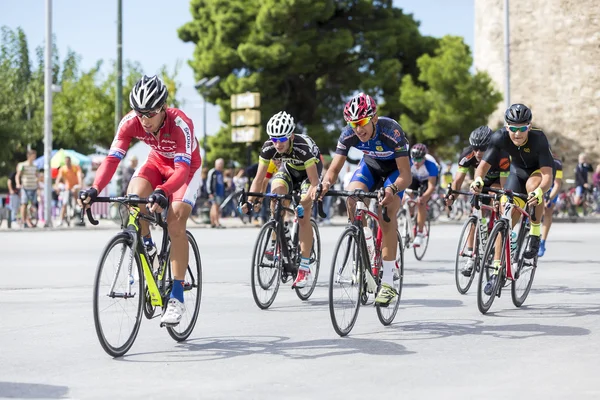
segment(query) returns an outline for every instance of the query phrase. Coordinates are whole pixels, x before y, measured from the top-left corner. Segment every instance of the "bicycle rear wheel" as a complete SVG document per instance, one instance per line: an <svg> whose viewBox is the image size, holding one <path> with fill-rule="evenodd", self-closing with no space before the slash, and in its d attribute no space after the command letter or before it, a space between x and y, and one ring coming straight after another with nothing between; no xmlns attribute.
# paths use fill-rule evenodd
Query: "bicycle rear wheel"
<svg viewBox="0 0 600 400"><path fill-rule="evenodd" d="M429 217L428 217L425 223L423 233L424 240L422 244L421 245L417 247L413 247L414 254L417 260L421 261L423 258L426 252L428 245L430 233L430 221ZM416 218L415 216L414 226L418 226L417 223Z"/></svg>
<svg viewBox="0 0 600 400"><path fill-rule="evenodd" d="M277 223L274 221L268 221L261 229L257 238L253 253L251 271L251 284L253 297L258 307L262 309L268 309L273 302L277 294L280 283L280 276L283 266L283 260L281 254L281 246L282 241L277 234Z"/></svg>
<svg viewBox="0 0 600 400"><path fill-rule="evenodd" d="M390 302L387 306L376 305L377 315L381 323L385 326L390 325L395 318L400 304L403 284L404 268L403 246L402 239L399 233L397 233L398 239L398 249L396 257L396 271L394 272L393 287L396 290L397 294L396 298Z"/></svg>
<svg viewBox="0 0 600 400"><path fill-rule="evenodd" d="M186 231L189 248L189 257L188 264L184 281L184 297L185 311L179 324L175 326L168 326L167 330L170 336L175 340L179 342L186 340L192 332L196 324L199 315L202 291L202 270L200 253L194 237L189 231Z"/></svg>
<svg viewBox="0 0 600 400"><path fill-rule="evenodd" d="M530 239L530 235L527 235L526 240L523 241L518 259L519 259L511 286L511 295L513 303L516 307L521 307L525 301L531 289L535 274L538 259L537 255L532 259L525 259L522 254L526 248Z"/></svg>
<svg viewBox="0 0 600 400"><path fill-rule="evenodd" d="M507 262L504 249L507 238L508 228L505 221L501 220L496 222L488 238L483 258L480 261L481 268L478 280L478 288L477 301L479 311L483 314L487 313L493 303L502 283L504 275L504 269ZM496 239L500 237L501 255L500 264L501 266L498 272L497 278L491 287L488 291L489 295L485 293L485 288L494 272L494 268L493 263L496 246Z"/></svg>
<svg viewBox="0 0 600 400"><path fill-rule="evenodd" d="M311 251L310 262L311 268L310 275L312 280L310 285L303 288L296 288L295 290L297 295L300 299L304 301L309 299L313 292L316 286L320 268L321 248L320 235L319 231L318 226L315 220L311 218L311 225L313 233L313 245Z"/></svg>
<svg viewBox="0 0 600 400"><path fill-rule="evenodd" d="M479 260L477 255L474 250L479 248L478 247L475 242L478 241L477 228L477 217L471 216L464 224L460 237L456 255L455 266L455 280L457 289L460 294L466 294L471 286L476 274L476 270L475 266ZM468 238L471 233L474 233L473 249L471 257L465 256L467 250ZM474 264L470 271L466 270L461 262L467 260L472 257L474 259Z"/></svg>
<svg viewBox="0 0 600 400"><path fill-rule="evenodd" d="M96 332L101 345L106 352L113 357L121 357L131 348L139 331L142 317L142 306L145 298L144 293L144 279L139 254L133 249L130 236L126 233L120 233L112 238L105 247L97 267L94 285L93 314ZM110 262L116 260L116 264L111 267Z"/></svg>
<svg viewBox="0 0 600 400"><path fill-rule="evenodd" d="M330 272L329 287L329 305L330 315L333 327L337 334L341 336L346 336L352 329L356 321L360 307L361 290L363 287L363 271L362 258L359 249L358 241L359 237L354 227L350 226L345 229L338 241L335 248Z"/></svg>

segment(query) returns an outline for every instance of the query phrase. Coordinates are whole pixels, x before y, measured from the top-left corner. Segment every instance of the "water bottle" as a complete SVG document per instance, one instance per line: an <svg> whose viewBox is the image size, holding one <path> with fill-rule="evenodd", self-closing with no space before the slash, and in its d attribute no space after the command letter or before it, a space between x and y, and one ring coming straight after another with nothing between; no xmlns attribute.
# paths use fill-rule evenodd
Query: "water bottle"
<svg viewBox="0 0 600 400"><path fill-rule="evenodd" d="M480 223L481 221L481 233L482 245L486 245L485 244L487 241L488 230L488 226L487 219L484 217L482 217Z"/></svg>
<svg viewBox="0 0 600 400"><path fill-rule="evenodd" d="M374 244L373 233L370 227L366 226L363 230L364 230L365 240L367 245L367 249L369 254L369 259L372 265L374 265L375 246Z"/></svg>
<svg viewBox="0 0 600 400"><path fill-rule="evenodd" d="M300 204L299 204L296 209L298 217L299 218L303 218L304 216L304 209L302 205Z"/></svg>
<svg viewBox="0 0 600 400"><path fill-rule="evenodd" d="M284 221L284 232L286 243L291 243L291 234L287 220L285 223Z"/></svg>

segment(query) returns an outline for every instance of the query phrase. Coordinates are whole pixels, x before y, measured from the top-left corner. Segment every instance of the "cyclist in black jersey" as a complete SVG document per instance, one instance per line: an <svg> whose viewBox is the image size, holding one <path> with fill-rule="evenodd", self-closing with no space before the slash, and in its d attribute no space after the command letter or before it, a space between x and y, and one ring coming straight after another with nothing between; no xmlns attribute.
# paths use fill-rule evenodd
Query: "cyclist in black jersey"
<svg viewBox="0 0 600 400"><path fill-rule="evenodd" d="M458 165L458 170L452 185L452 189L456 190L460 190L467 173L474 173L470 170L475 170L479 165L491 141L492 131L488 126L480 126L471 132L469 139L470 145L463 150L459 158ZM509 174L510 160L508 153L502 151L496 163L492 165L485 176L484 182L484 186L489 187L499 188L503 187ZM465 276L470 276L472 272L475 260L468 256L461 272ZM473 250L473 246L475 231L470 229L467 241L467 253L471 254ZM451 206L455 199L454 195L447 196L446 205ZM482 224L486 224L485 218L482 218ZM484 203L489 204L489 202L484 201Z"/></svg>
<svg viewBox="0 0 600 400"><path fill-rule="evenodd" d="M538 257L542 257L545 253L546 249L546 240L552 223L554 208L558 198L558 195L562 187L563 169L561 160L554 154L555 175L554 182L549 193L546 193L545 198L545 204L542 222L540 248L539 246Z"/></svg>
<svg viewBox="0 0 600 400"><path fill-rule="evenodd" d="M510 174L504 188L520 193L529 193L528 205L535 205L536 222L531 221L530 239L528 245L523 254L524 258L532 258L538 255L540 240L540 225L539 221L543 212L543 196L551 187L553 180L553 170L554 162L546 136L540 129L532 128L531 122L532 118L531 110L523 104L513 104L507 110L505 114L506 125L492 135L489 147L475 173L475 179L471 185L471 190L476 193L480 192L484 184L483 178L492 165L497 162L503 149L511 156ZM501 246L497 244L494 262L496 274L493 274L484 291L488 294L495 283L500 265L500 258ZM519 213L513 213L513 225L519 220ZM526 206L522 200L515 198L515 203L522 207Z"/></svg>
<svg viewBox="0 0 600 400"><path fill-rule="evenodd" d="M346 104L344 110L344 117L348 124L340 136L334 157L322 183L322 196L328 191L333 182L337 181L338 175L346 160L350 147L355 147L363 152L364 156L355 173L347 190L360 189L366 191L373 191L385 186L385 196L380 205L387 206L389 216L395 216L400 208L400 201L404 191L412 181L408 153L408 144L403 131L399 124L390 118L378 117L376 113L377 107L373 98L363 93L359 93ZM382 245L383 273L381 288L375 299L376 304L387 305L398 295L393 287L393 278L396 267L395 262L398 245L397 236L397 219L392 217L387 223L380 217L380 226L383 234ZM355 205L349 204L349 215L353 214Z"/></svg>
<svg viewBox="0 0 600 400"><path fill-rule="evenodd" d="M294 133L295 125L293 117L284 111L282 111L272 116L267 125L267 133L271 138L264 143L259 156L259 164L256 176L249 191L254 192L261 190L262 183L266 176L269 164L271 160L281 161L281 166L273 178L270 191L277 194L286 194L297 188L302 192L301 203L307 218L299 218L299 240L302 252L302 257L297 277L291 287L302 288L306 286L311 278L310 257L313 241L313 233L310 221L312 202L322 170L322 164L319 149L310 137ZM247 213L249 209L249 203L254 203L256 198L249 196L247 204L242 205L242 212ZM255 209L260 207L260 203L255 203Z"/></svg>

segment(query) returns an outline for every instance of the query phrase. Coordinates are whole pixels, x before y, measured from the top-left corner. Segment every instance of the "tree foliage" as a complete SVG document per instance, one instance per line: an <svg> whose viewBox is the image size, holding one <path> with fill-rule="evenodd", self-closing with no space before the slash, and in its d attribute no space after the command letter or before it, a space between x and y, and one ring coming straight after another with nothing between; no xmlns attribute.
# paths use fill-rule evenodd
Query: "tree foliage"
<svg viewBox="0 0 600 400"><path fill-rule="evenodd" d="M417 62L420 73L417 82L409 74L402 79L400 100L406 111L399 119L403 128L412 135L414 141L426 143L437 149L436 153L440 156L450 157L454 155L459 148L467 142L470 132L477 127L486 124L489 116L496 108L497 104L502 100L502 95L494 89L491 78L485 72L478 72L473 75L469 70L473 62L470 50L461 37L447 36L441 39L440 45L433 56L426 54L420 57Z"/></svg>
<svg viewBox="0 0 600 400"><path fill-rule="evenodd" d="M115 124L116 63L113 63L107 76L103 76L101 72L103 61L99 61L89 70L81 70L81 57L70 49L61 62L55 43L53 49L53 83L60 87L61 91L53 94L53 148L70 148L85 154L93 153L95 144L107 148L113 140ZM44 118L44 51L42 47L37 47L33 64L30 60L27 39L22 29L11 30L2 26L0 41L0 140L4 145L0 147L0 176L14 170L16 163L23 160L28 145L37 150L39 155L43 152ZM123 110L129 111L128 94L135 83L144 73L140 64L126 61L124 65L123 98ZM178 106L176 81L179 68L177 65L171 73L164 66L159 73L169 88L171 106Z"/></svg>
<svg viewBox="0 0 600 400"><path fill-rule="evenodd" d="M361 89L367 91L382 102L382 111L387 115L398 118L402 111L398 90L403 76L417 76L416 58L434 51L438 40L420 35L415 19L393 6L391 0L228 0L191 0L192 21L178 29L182 41L195 43L194 59L190 62L197 79L219 75L222 79L217 87L201 90L204 97L222 107L222 120L229 124L230 98L232 94L254 91L261 92L262 127L270 116L283 109L290 112L323 149L331 148L335 143L343 122L342 113L343 104L351 94ZM229 125L210 140L209 162L220 156L232 157L231 149L236 149L234 155L245 162L245 144L231 144Z"/></svg>

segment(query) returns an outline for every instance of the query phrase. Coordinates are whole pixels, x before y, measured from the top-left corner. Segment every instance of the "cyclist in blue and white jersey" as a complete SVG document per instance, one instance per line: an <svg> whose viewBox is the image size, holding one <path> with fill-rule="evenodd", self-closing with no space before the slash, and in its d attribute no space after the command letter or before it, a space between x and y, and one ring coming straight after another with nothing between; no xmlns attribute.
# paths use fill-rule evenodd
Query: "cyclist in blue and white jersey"
<svg viewBox="0 0 600 400"><path fill-rule="evenodd" d="M412 181L408 188L416 191L423 186L423 191L421 195L417 200L418 213L417 216L417 232L413 244L414 247L419 247L423 242L423 230L427 217L427 211L426 206L434 191L436 186L436 181L440 171L440 168L434 157L428 154L428 149L424 144L418 143L413 146L411 150L411 165Z"/></svg>
<svg viewBox="0 0 600 400"><path fill-rule="evenodd" d="M322 183L322 196L328 191L331 185L337 181L338 175L345 163L350 148L354 147L363 152L364 156L353 176L347 190L360 189L366 191L374 191L384 187L385 196L380 204L387 207L387 212L392 218L387 223L380 217L380 226L383 234L382 243L383 274L381 288L375 299L376 304L388 305L398 294L393 287L393 279L396 268L397 236L397 219L393 218L398 212L404 189L410 184L411 178L408 150L408 142L400 125L390 118L376 116L377 106L372 97L360 92L346 104L344 110L344 118L349 125L341 132L334 157ZM355 214L353 205L349 204L349 215Z"/></svg>

